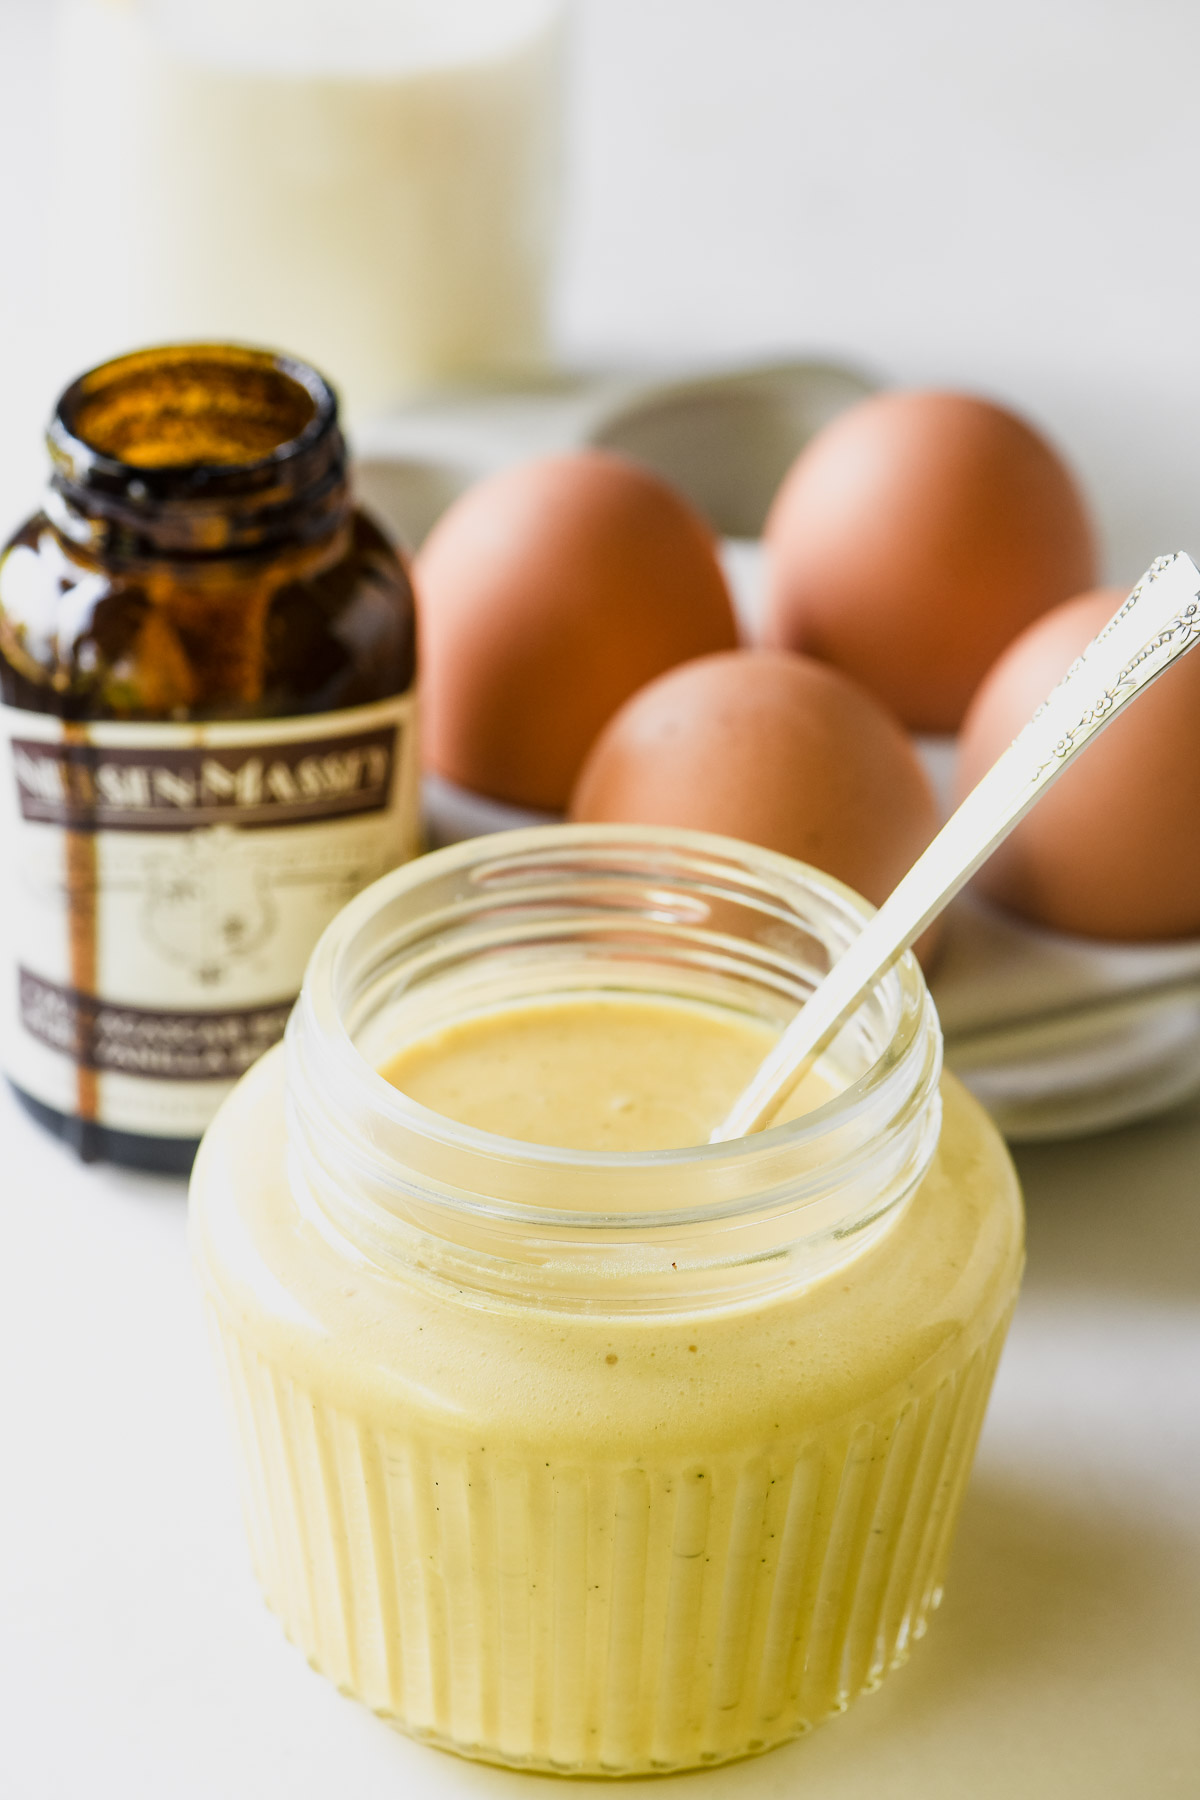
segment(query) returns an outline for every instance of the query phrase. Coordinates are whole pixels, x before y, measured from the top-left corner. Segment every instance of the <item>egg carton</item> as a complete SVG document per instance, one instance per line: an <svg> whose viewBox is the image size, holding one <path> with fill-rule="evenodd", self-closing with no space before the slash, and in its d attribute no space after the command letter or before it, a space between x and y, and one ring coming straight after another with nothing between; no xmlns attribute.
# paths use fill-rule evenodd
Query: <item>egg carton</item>
<svg viewBox="0 0 1200 1800"><path fill-rule="evenodd" d="M516 461L583 446L616 450L648 464L686 496L719 535L726 572L747 637L755 632L762 587L761 531L774 494L794 457L827 421L880 385L866 373L824 362L795 361L751 368L697 373L557 375L537 385L464 391L412 406L359 432L356 444L357 492L412 551L455 498L481 476ZM989 909L968 895L953 904L931 986L945 1032L947 1062L981 1100L1010 1141L1072 1137L1153 1116L1200 1090L1200 942L1140 945L1098 943L1036 928ZM427 775L423 792L427 838L432 845L557 819L557 815L511 807ZM954 741L926 738L918 745L946 813L950 810Z"/></svg>

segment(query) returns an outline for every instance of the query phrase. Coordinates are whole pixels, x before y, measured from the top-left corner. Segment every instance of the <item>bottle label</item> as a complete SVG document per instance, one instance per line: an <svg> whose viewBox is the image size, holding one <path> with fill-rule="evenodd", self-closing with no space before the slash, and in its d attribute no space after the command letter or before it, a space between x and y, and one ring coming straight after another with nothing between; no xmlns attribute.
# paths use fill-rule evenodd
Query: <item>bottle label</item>
<svg viewBox="0 0 1200 1800"><path fill-rule="evenodd" d="M61 1112L121 1130L179 1139L198 1136L237 1077L281 1035L315 941L336 912L363 887L420 849L415 703L411 694L337 713L265 721L190 725L67 722L0 705L0 954L0 1030L5 1071L26 1093Z"/></svg>

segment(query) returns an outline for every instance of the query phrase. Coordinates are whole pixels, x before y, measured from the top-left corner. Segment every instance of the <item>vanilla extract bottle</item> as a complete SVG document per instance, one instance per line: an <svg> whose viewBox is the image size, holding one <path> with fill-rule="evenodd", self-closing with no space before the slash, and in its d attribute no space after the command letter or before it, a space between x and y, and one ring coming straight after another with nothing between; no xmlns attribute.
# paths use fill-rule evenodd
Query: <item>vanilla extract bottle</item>
<svg viewBox="0 0 1200 1800"><path fill-rule="evenodd" d="M415 614L410 584L393 546L351 500L335 393L312 367L269 351L226 345L183 345L135 352L85 374L61 396L47 435L53 470L43 508L17 531L0 558L0 870L5 925L0 1020L2 1066L25 1106L84 1156L179 1172L189 1168L200 1134L234 1080L281 1034L317 935L349 897L419 849L415 711Z"/></svg>

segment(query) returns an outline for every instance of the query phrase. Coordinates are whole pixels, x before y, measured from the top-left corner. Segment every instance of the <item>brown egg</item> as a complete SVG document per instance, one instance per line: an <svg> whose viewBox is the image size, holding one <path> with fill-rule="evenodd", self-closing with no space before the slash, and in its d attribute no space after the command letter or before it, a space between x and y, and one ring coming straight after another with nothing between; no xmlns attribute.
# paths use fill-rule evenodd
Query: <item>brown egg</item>
<svg viewBox="0 0 1200 1800"><path fill-rule="evenodd" d="M767 645L801 651L839 667L886 701L914 731L944 732L956 729L978 683L1007 643L1048 608L1096 580L1093 532L1079 489L1055 451L1019 417L982 399L955 393L897 391L876 395L840 415L809 444L785 479L767 520L768 577L763 636Z"/></svg>
<svg viewBox="0 0 1200 1800"><path fill-rule="evenodd" d="M1160 940L1200 934L1200 653L1193 652L1167 673L1091 744L984 865L975 880L976 889L1000 906L1059 930L1112 940ZM1012 643L980 688L962 730L957 785L966 793L1002 753L1044 697L1115 611L1126 591L1114 588L1087 593L1056 608Z"/></svg>
<svg viewBox="0 0 1200 1800"><path fill-rule="evenodd" d="M421 624L423 751L428 766L457 784L514 804L553 810L563 809L585 755L600 729L625 699L654 676L686 659L737 644L735 615L710 531L679 495L644 468L607 452L585 452L552 457L506 470L475 485L448 510L425 543L413 569Z"/></svg>
<svg viewBox="0 0 1200 1800"><path fill-rule="evenodd" d="M802 656L749 650L706 656L662 675L624 704L595 743L571 798L570 817L576 821L657 824L700 829L734 836L785 853L834 875L879 905L936 832L938 815L929 782L905 732L877 701L838 672Z"/></svg>

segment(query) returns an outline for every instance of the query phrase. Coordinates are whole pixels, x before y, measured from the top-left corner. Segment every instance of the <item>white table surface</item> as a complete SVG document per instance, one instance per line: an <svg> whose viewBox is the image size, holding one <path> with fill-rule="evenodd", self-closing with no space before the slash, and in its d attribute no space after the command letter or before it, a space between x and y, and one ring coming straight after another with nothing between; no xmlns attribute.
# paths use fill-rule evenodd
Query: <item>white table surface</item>
<svg viewBox="0 0 1200 1800"><path fill-rule="evenodd" d="M243 1544L230 1451L188 1262L183 1184L81 1165L24 1118L6 1092L0 1101L0 1357L4 1452L0 1502L0 1793L12 1800L270 1800L514 1800L548 1794L546 1782L470 1764L407 1741L312 1672L260 1602ZM1148 1126L1020 1154L1030 1213L1030 1266L965 1508L943 1607L909 1666L810 1738L751 1763L687 1778L693 1800L812 1794L830 1800L1144 1800L1200 1794L1200 1106Z"/></svg>

